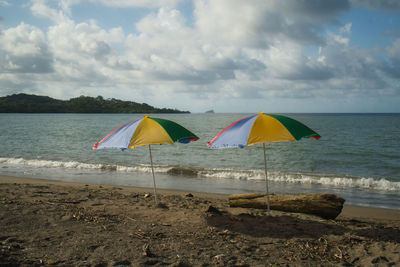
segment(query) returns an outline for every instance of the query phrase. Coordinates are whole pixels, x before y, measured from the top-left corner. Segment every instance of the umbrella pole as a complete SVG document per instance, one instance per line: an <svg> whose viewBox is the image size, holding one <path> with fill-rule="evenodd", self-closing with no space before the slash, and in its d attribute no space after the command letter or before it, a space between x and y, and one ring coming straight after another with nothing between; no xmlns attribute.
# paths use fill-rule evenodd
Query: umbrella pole
<svg viewBox="0 0 400 267"><path fill-rule="evenodd" d="M266 154L265 143L263 143L264 159L265 178L266 188L267 205L267 214L270 215L270 200L269 196L268 179L267 171L266 158Z"/></svg>
<svg viewBox="0 0 400 267"><path fill-rule="evenodd" d="M150 160L152 173L153 179L154 191L155 203L158 204L157 196L156 187L155 178L153 164L152 157L151 148L149 144L148 148L149 147Z"/></svg>

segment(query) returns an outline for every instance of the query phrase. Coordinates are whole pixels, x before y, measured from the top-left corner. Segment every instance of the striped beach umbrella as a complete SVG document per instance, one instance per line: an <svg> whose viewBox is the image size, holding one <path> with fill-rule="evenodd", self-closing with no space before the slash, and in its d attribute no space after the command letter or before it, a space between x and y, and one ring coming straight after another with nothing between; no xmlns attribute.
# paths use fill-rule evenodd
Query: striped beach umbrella
<svg viewBox="0 0 400 267"><path fill-rule="evenodd" d="M124 150L129 148L132 149L141 146L148 146L149 150L151 167L153 178L155 201L157 204L157 196L155 179L151 149L151 145L156 144L163 144L167 143L171 144L175 142L188 143L199 139L197 136L182 126L172 121L158 118L152 118L146 115L144 117L134 121L129 122L117 128L100 141L93 146L93 149L100 149L111 148Z"/></svg>
<svg viewBox="0 0 400 267"><path fill-rule="evenodd" d="M263 143L265 177L267 201L267 209L269 214L270 210L269 195L267 169L266 160L265 143L287 141L295 141L304 138L311 138L319 139L321 136L307 126L296 120L285 116L273 114L267 114L260 112L259 114L253 115L232 123L218 134L208 143L208 147L213 148L245 147L260 143Z"/></svg>

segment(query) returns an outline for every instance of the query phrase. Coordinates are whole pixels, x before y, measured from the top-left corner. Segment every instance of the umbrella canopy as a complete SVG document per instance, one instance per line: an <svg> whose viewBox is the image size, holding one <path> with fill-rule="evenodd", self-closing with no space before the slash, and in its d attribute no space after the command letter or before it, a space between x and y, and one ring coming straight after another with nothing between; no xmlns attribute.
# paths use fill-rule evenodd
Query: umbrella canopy
<svg viewBox="0 0 400 267"><path fill-rule="evenodd" d="M100 141L93 146L93 149L114 148L121 149L123 150L128 148L133 149L133 148L146 145L172 143L176 142L187 143L200 139L194 134L180 125L172 121L164 119L151 118L147 115L142 118L125 124L117 128Z"/></svg>
<svg viewBox="0 0 400 267"><path fill-rule="evenodd" d="M146 115L142 118L134 121L129 122L117 128L100 141L93 146L93 150L97 149L114 148L124 150L128 148L132 149L141 146L148 145L149 149L151 166L153 177L155 200L157 204L157 197L156 188L152 158L151 149L150 145L155 144L161 144L178 142L183 143L188 143L199 139L197 136L182 126L172 121L158 118L152 118Z"/></svg>
<svg viewBox="0 0 400 267"><path fill-rule="evenodd" d="M264 162L267 202L267 209L269 215L270 209L267 172L265 148L265 143L270 142L293 141L311 137L319 140L321 136L307 126L296 120L285 116L273 114L265 114L261 111L260 113L240 120L233 123L224 129L209 142L208 143L208 147L213 148L219 148L238 147L242 148L246 146L250 146L258 143L262 143L264 152Z"/></svg>
<svg viewBox="0 0 400 267"><path fill-rule="evenodd" d="M224 129L207 144L209 148L240 147L249 146L259 143L290 141L300 140L302 138L312 137L316 139L320 139L320 135L315 132L305 125L291 118L285 116L273 114L265 114L261 112L261 113L242 119L233 123Z"/></svg>

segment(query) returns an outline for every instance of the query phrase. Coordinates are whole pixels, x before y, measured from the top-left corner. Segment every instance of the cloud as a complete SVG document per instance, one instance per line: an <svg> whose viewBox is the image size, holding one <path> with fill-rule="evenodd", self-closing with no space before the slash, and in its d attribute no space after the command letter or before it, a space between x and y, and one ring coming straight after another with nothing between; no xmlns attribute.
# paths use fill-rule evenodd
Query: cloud
<svg viewBox="0 0 400 267"><path fill-rule="evenodd" d="M7 73L48 73L53 71L53 58L45 39L43 32L39 29L35 27L21 23L19 26L5 30L0 33L0 56L1 60L0 67L0 72Z"/></svg>
<svg viewBox="0 0 400 267"><path fill-rule="evenodd" d="M4 0L0 0L0 6L11 6L11 5L8 1Z"/></svg>
<svg viewBox="0 0 400 267"><path fill-rule="evenodd" d="M328 41L326 46L320 48L319 57L328 65L332 66L333 71L334 70L337 77L349 76L353 76L366 77L367 75L373 68L369 67L375 64L374 59L367 51L362 49L358 47L351 47L349 44L349 39L342 36L330 33L327 40Z"/></svg>
<svg viewBox="0 0 400 267"><path fill-rule="evenodd" d="M124 37L123 29L119 28L113 28L107 31L102 29L93 21L86 23L75 24L72 20L65 20L65 21L49 28L47 36L54 52L57 58L62 59L82 60L82 58L93 59L93 58L98 60L106 57L110 55L111 51L110 45L113 43L120 43Z"/></svg>
<svg viewBox="0 0 400 267"><path fill-rule="evenodd" d="M331 78L332 74L330 68L323 62L317 60L319 59L304 56L302 52L302 46L291 42L283 42L278 45L271 47L267 50L264 53L263 59L259 59L267 66L266 74L268 78L286 80L325 80Z"/></svg>
<svg viewBox="0 0 400 267"><path fill-rule="evenodd" d="M365 8L374 9L384 9L388 11L395 12L400 12L400 2L397 0L351 0L352 5Z"/></svg>
<svg viewBox="0 0 400 267"><path fill-rule="evenodd" d="M66 18L62 10L58 10L54 8L49 7L47 3L49 1L45 0L32 0L30 8L33 15L40 17L48 18L49 19L53 21L60 21L65 19Z"/></svg>
<svg viewBox="0 0 400 267"><path fill-rule="evenodd" d="M168 35L172 33L183 31L185 30L185 19L183 15L179 11L174 9L160 8L157 14L153 13L148 15L136 24L136 28L142 33L150 35L155 35L160 34L164 35L166 34Z"/></svg>
<svg viewBox="0 0 400 267"><path fill-rule="evenodd" d="M235 71L249 68L253 70L257 68L262 69L266 67L255 59L247 58L241 53L240 48L230 45L218 44L211 40L206 39L194 29L186 26L185 19L178 10L160 8L157 14L150 14L136 24L139 33L136 35L128 35L126 45L130 62L136 62L145 77L149 79L156 79L170 81L179 81L190 84L209 84L219 80L224 80L235 79Z"/></svg>
<svg viewBox="0 0 400 267"><path fill-rule="evenodd" d="M348 11L350 8L350 4L348 0L315 0L301 1L291 0L283 1L275 0L274 5L278 11L282 11L291 16L293 16L300 20L310 21L314 22L325 22L337 24L338 22L336 16L345 11Z"/></svg>
<svg viewBox="0 0 400 267"><path fill-rule="evenodd" d="M136 67L124 57L119 50L115 48L124 42L125 35L121 28L113 28L107 31L101 28L93 21L86 23L76 23L71 20L65 20L64 22L56 24L48 29L47 36L52 51L55 59L54 67L56 71L52 79L63 82L63 87L70 87L69 92L72 96L78 94L92 94L95 87L99 90L98 94L105 88L116 88L119 84L123 84L130 80L134 75L130 74ZM71 89L78 91L74 93Z"/></svg>
<svg viewBox="0 0 400 267"><path fill-rule="evenodd" d="M400 39L395 39L391 44L391 45L386 48L388 59L388 61L385 61L382 65L381 70L385 72L391 77L395 79L399 79L400 77Z"/></svg>
<svg viewBox="0 0 400 267"><path fill-rule="evenodd" d="M400 39L397 39L392 42L392 43L387 49L387 53L390 59L391 59L399 63L400 63Z"/></svg>
<svg viewBox="0 0 400 267"><path fill-rule="evenodd" d="M341 28L340 27L339 33L343 35L344 34L351 34L352 23L348 23L345 25Z"/></svg>
<svg viewBox="0 0 400 267"><path fill-rule="evenodd" d="M123 8L130 7L152 8L169 7L174 7L180 2L182 2L182 0L115 0L111 1L107 0L90 0L90 2L97 4L101 4L106 6Z"/></svg>
<svg viewBox="0 0 400 267"><path fill-rule="evenodd" d="M387 74L383 71L381 67L385 60L375 55L375 53L369 49L365 49L351 46L349 38L339 34L329 33L327 39L327 45L320 48L319 53L320 60L325 63L332 72L333 76L324 86L333 93L342 94L346 96L358 95L362 96L371 95L369 96L384 94L396 94L396 90L392 91L392 86ZM338 32L347 32L342 29Z"/></svg>
<svg viewBox="0 0 400 267"><path fill-rule="evenodd" d="M323 23L337 23L335 16L339 13L348 9L349 5L347 0L335 1L331 0L327 1L267 1L262 0L249 2L238 0L205 1L199 0L195 2L196 26L203 35L210 39L218 40L221 42L232 43L237 45L255 48L266 48L274 43L278 40L286 39L305 44L323 44L324 41L321 35Z"/></svg>

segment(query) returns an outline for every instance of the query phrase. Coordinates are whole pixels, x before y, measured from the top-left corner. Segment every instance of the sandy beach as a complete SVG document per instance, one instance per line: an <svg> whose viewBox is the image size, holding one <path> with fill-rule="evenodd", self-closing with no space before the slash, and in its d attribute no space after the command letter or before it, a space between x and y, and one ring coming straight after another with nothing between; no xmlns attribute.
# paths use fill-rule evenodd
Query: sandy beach
<svg viewBox="0 0 400 267"><path fill-rule="evenodd" d="M104 185L69 183L34 179L0 176L0 266L39 266L43 265L66 266L400 266L400 210L379 209L346 205L337 220L325 220L314 216L274 211L268 216L261 210L228 207L227 195L162 190L158 191L161 205L155 205L152 188L141 188Z"/></svg>

